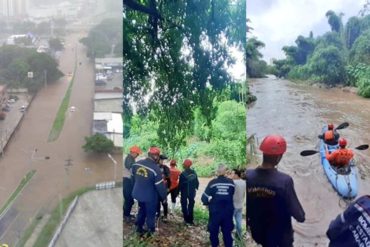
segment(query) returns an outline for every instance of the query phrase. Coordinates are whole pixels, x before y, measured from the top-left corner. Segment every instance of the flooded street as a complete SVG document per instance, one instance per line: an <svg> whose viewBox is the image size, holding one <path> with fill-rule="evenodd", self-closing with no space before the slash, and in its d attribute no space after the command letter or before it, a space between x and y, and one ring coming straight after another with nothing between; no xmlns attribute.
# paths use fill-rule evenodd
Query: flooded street
<svg viewBox="0 0 370 247"><path fill-rule="evenodd" d="M306 213L306 222L302 224L294 222L295 236L294 246L327 246L326 231L331 220L344 210L344 203L339 201L339 197L329 183L321 166L319 154L307 157L303 157L298 154L304 149L316 149L318 145L318 136L323 125L332 122L336 126L343 122L349 122L350 126L346 129L338 131L341 135L346 138L351 148L364 144L370 144L370 100L365 99L351 93L345 92L339 89L332 89L314 88L309 86L295 84L288 81L269 78L254 80L249 82L251 93L257 96L257 100L247 111L247 132L249 136L255 133L259 144L267 134L279 134L285 137L288 143L288 149L278 168L292 176L294 180L296 191ZM359 196L370 193L370 150L365 151L354 151L359 171Z"/></svg>

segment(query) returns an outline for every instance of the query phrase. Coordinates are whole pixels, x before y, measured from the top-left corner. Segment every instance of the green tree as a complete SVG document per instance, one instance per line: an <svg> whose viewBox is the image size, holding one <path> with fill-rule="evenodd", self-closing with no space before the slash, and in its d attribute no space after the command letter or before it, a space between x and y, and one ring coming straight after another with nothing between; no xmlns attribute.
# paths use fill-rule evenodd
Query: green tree
<svg viewBox="0 0 370 247"><path fill-rule="evenodd" d="M211 154L217 158L235 166L243 165L246 161L246 109L244 104L238 103L235 101L225 101L218 105L217 109L216 118L212 122Z"/></svg>
<svg viewBox="0 0 370 247"><path fill-rule="evenodd" d="M259 50L260 49L265 47L265 44L254 37L251 38L247 40L246 49L246 61L247 75L251 78L256 78L263 77L265 73L267 68L267 64L266 62L261 60L263 56L262 55Z"/></svg>
<svg viewBox="0 0 370 247"><path fill-rule="evenodd" d="M345 74L345 62L344 58L342 54L337 47L333 46L328 46L328 47L316 49L308 63L309 69L313 79L317 81L329 84L336 84L344 82Z"/></svg>
<svg viewBox="0 0 370 247"><path fill-rule="evenodd" d="M326 12L326 15L327 19L332 31L337 33L341 32L342 26L342 19L343 13L340 13L338 16L334 11L330 10Z"/></svg>
<svg viewBox="0 0 370 247"><path fill-rule="evenodd" d="M85 137L85 141L86 143L82 146L85 152L107 153L111 152L114 148L114 143L104 135L99 133L97 133L92 136L88 137Z"/></svg>
<svg viewBox="0 0 370 247"><path fill-rule="evenodd" d="M273 74L279 78L286 77L287 77L288 73L289 73L293 66L293 62L292 61L287 59L283 59L277 60L278 59L273 59L273 63L275 70L275 74Z"/></svg>
<svg viewBox="0 0 370 247"><path fill-rule="evenodd" d="M352 48L350 52L350 60L352 64L362 63L370 65L370 41L369 43L370 37L370 30L368 30L360 35L356 40L354 43Z"/></svg>
<svg viewBox="0 0 370 247"><path fill-rule="evenodd" d="M122 43L122 21L119 19L106 19L91 29L87 37L81 39L80 42L85 45L88 49L87 54L90 57L103 57L111 52L112 46L116 46L116 55L121 56L123 54L117 54L118 49L117 46Z"/></svg>
<svg viewBox="0 0 370 247"><path fill-rule="evenodd" d="M47 78L49 83L55 82L63 75L61 71L59 71L57 62L47 54L43 53L38 53L33 49L24 48L16 46L2 46L0 49L0 78L7 83L8 87L24 87L28 88L30 92L36 92L44 83L45 70L47 73ZM32 71L35 76L31 79L27 78L27 73Z"/></svg>
<svg viewBox="0 0 370 247"><path fill-rule="evenodd" d="M226 68L234 63L229 53L229 47L234 46L242 51L245 47L246 20L245 13L245 0L229 1L225 0L183 1L166 1L162 0L144 1L124 0L123 26L124 86L124 104L129 108L130 102L139 102L137 108L145 112L151 111L156 113L156 120L159 126L157 131L159 140L164 148L168 148L176 152L185 142L186 136L192 132L193 110L199 106L209 127L214 114L212 104L214 97L233 81ZM147 97L152 90L148 104L142 99Z"/></svg>
<svg viewBox="0 0 370 247"><path fill-rule="evenodd" d="M64 47L60 40L61 39L55 38L51 39L49 41L49 46L52 50L56 51L60 51L64 49Z"/></svg>
<svg viewBox="0 0 370 247"><path fill-rule="evenodd" d="M357 17L350 17L348 21L345 26L344 35L345 42L347 49L351 49L353 44L358 37L360 36L361 32L361 23L359 18Z"/></svg>

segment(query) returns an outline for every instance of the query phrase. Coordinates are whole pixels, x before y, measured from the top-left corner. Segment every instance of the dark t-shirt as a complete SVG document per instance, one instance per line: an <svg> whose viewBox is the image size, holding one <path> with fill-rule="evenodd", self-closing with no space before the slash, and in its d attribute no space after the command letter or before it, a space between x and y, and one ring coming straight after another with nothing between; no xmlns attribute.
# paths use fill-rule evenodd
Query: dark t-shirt
<svg viewBox="0 0 370 247"><path fill-rule="evenodd" d="M291 217L293 217L299 222L303 222L305 219L305 214L295 192L292 178L288 175L278 171L277 169L266 169L259 168L251 170L247 170L247 223L251 229L253 238L259 243L263 243L269 237L269 243L281 242L281 238L291 238L292 242L292 230Z"/></svg>

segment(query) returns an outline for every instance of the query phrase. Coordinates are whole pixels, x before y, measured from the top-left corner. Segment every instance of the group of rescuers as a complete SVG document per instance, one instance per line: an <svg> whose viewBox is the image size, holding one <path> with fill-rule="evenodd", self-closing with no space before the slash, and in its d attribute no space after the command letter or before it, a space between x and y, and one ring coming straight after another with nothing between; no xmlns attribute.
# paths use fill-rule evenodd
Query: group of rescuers
<svg viewBox="0 0 370 247"><path fill-rule="evenodd" d="M152 235L156 229L156 219L162 218L163 222L166 222L168 211L167 195L171 194L171 213L173 213L175 208L177 195L181 195L181 207L184 223L188 225L194 225L194 218L193 214L196 192L200 186L196 172L191 167L193 162L189 159L185 159L182 164L183 168L182 173L177 167L177 163L174 159L170 161L170 168L163 163L169 158L161 154L159 147L150 147L147 157L143 159L135 160L142 152L138 146L132 146L129 153L126 157L124 163L124 169L123 188L124 203L123 208L123 220L127 223L134 221L136 226L136 232L140 235ZM209 212L208 230L210 234L210 240L212 247L219 246L219 234L220 228L223 235L223 239L225 247L233 247L233 242L232 231L234 227L233 217L235 219L236 231L236 237L242 240L242 210L245 202L246 188L246 181L241 179L242 173L240 170L233 170L232 179L227 176L228 170L224 164L219 164L217 171L217 177L210 181L202 195L201 200L204 205L208 206ZM131 214L131 210L134 204L134 198L138 203L138 211L136 217ZM160 216L162 204L164 216ZM143 228L146 222L146 229Z"/></svg>
<svg viewBox="0 0 370 247"><path fill-rule="evenodd" d="M208 228L212 246L218 246L218 233L221 226L225 247L233 246L231 233L233 226L232 215L237 216L237 232L241 235L241 214L244 201L243 193L247 186L247 224L253 238L256 242L264 247L292 247L294 241L293 236L292 217L298 222L305 222L305 214L294 188L293 180L289 175L277 170L278 165L287 149L287 144L284 138L278 135L269 135L264 138L260 146L263 156L262 164L256 168L246 170L246 182L240 179L240 173L236 173L236 180L232 180L226 177L226 168L222 164L218 169L218 177L210 181L201 199L204 205L208 205L210 213ZM155 232L155 216L161 202L166 205L167 192L171 193L172 209L179 191L181 192L181 203L184 222L193 224L193 210L195 193L199 183L195 172L191 168L192 162L186 159L183 163L184 170L181 174L176 168L175 160L170 162L171 166L170 171L163 164L164 157L160 155L160 150L155 147L150 148L148 158L135 162L135 158L142 152L136 147L132 147L130 152L125 161L125 167L131 170L131 177L123 180L124 194L124 214L125 220L129 220L131 208L134 202L132 198L138 200L139 208L135 223L139 234L144 232L143 226L146 219L147 232ZM326 233L330 240L329 247L343 247L370 246L370 196L363 196L358 199L347 208L345 212L332 221ZM347 141L339 136L332 124L329 124L326 132L320 137L329 145L339 144L339 149L331 153L327 152L326 157L332 166L337 167L348 166L349 161L353 158L353 152L346 148ZM364 222L357 219L366 219L369 227L359 233L355 229L362 229ZM239 195L233 196L240 187ZM179 177L179 183L176 179L172 177Z"/></svg>

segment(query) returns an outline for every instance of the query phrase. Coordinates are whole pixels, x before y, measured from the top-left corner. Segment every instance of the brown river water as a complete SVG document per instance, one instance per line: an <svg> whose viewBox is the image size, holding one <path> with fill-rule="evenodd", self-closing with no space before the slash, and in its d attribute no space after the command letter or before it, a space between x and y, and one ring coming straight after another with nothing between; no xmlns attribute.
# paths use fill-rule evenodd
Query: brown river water
<svg viewBox="0 0 370 247"><path fill-rule="evenodd" d="M345 209L345 203L339 197L329 183L321 166L319 154L306 157L298 155L303 150L317 148L318 144L317 136L324 125L331 121L336 126L343 122L349 122L349 127L338 132L347 139L349 147L355 147L362 144L370 144L370 100L362 98L352 93L344 92L340 89L326 89L297 84L284 80L269 78L249 81L250 91L257 97L257 101L249 107L247 114L247 131L249 136L255 133L258 145L266 135L275 133L285 137L288 144L287 152L279 165L278 169L292 176L294 180L296 192L306 213L306 223L293 222L295 231L295 239L294 246L328 246L328 240L325 234L331 221ZM359 196L370 193L370 150L364 151L355 151L355 156L359 170Z"/></svg>

